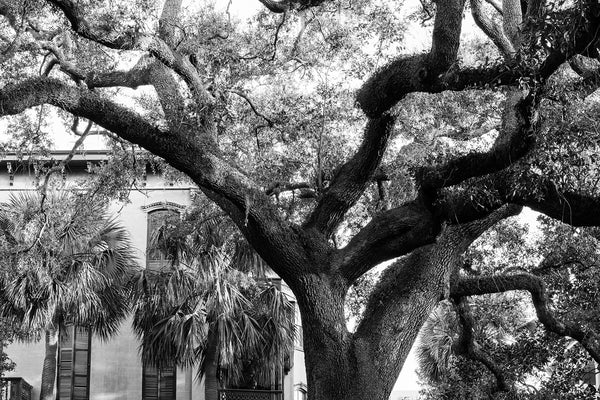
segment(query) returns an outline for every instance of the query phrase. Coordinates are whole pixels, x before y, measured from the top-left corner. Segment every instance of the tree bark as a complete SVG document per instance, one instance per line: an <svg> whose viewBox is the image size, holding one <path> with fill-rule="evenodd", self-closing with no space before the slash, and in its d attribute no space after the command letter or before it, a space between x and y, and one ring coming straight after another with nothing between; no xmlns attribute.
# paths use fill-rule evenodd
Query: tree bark
<svg viewBox="0 0 600 400"><path fill-rule="evenodd" d="M457 265L464 247L458 246L456 242L462 240L460 229L451 229L445 240L440 243L421 247L397 265L389 268L381 279L381 283L371 297L364 318L354 334L347 331L344 316L345 285L327 276L310 275L306 279L302 289L303 294L296 294L302 315L302 320L309 398L316 400L343 400L384 399L388 398L412 346L425 319L440 300L448 295L450 275Z"/></svg>
<svg viewBox="0 0 600 400"><path fill-rule="evenodd" d="M364 397L352 397L355 388L353 384L356 373L356 365L351 362L349 349L351 344L351 336L347 330L344 315L344 303L347 286L341 279L335 280L324 274L307 274L297 281L297 286L293 287L301 313L308 389L308 398L317 400L321 399L342 400Z"/></svg>
<svg viewBox="0 0 600 400"><path fill-rule="evenodd" d="M40 400L53 400L55 396L55 385L56 377L57 359L58 341L59 333L57 328L50 328L45 330L45 357L43 362L43 366L41 379Z"/></svg>
<svg viewBox="0 0 600 400"><path fill-rule="evenodd" d="M448 297L450 292L450 277L460 264L462 254L473 240L499 220L519 212L520 207L506 206L492 213L489 217L467 224L446 227L437 239L435 244L422 246L386 270L369 300L365 314L355 333L348 332L345 321L344 304L349 282L343 270L331 271L324 266L318 269L325 272L319 274L307 273L290 285L298 301L302 317L309 398L321 400L388 399L391 391L422 325L439 300Z"/></svg>
<svg viewBox="0 0 600 400"><path fill-rule="evenodd" d="M218 340L215 332L210 332L209 334L205 357L203 361L203 368L205 368L205 400L217 400L218 398L219 381L218 372L218 361L217 352Z"/></svg>

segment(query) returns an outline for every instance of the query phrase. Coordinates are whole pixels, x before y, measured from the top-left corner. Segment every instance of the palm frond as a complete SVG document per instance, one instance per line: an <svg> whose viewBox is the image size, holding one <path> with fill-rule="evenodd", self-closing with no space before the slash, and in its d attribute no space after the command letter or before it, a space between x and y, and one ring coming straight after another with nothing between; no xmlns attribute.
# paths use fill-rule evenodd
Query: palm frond
<svg viewBox="0 0 600 400"><path fill-rule="evenodd" d="M456 317L450 305L441 302L436 309L434 309L421 329L416 354L420 372L425 378L433 382L439 382L445 378L448 374L448 367L452 351L452 347L458 333L458 329Z"/></svg>
<svg viewBox="0 0 600 400"><path fill-rule="evenodd" d="M118 224L106 216L105 205L86 201L68 191L48 192L42 211L40 194L33 192L23 192L14 194L7 203L0 205L0 227L10 231L18 246L29 249L14 256L15 273L0 278L0 313L18 319L23 326L42 329L62 321L69 321L76 324L90 326L95 333L104 338L114 334L125 317L129 306L130 277L137 268L135 256L126 231Z"/></svg>

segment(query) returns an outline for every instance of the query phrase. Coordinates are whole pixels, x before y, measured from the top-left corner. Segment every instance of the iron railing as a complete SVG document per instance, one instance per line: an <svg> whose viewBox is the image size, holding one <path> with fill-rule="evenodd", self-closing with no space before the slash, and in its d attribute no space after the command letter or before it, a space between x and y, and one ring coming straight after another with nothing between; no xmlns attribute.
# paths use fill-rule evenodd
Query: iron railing
<svg viewBox="0 0 600 400"><path fill-rule="evenodd" d="M31 400L32 396L31 395L32 386L23 379L18 377L12 377L10 378L0 378L0 400Z"/></svg>
<svg viewBox="0 0 600 400"><path fill-rule="evenodd" d="M219 400L283 400L283 390L262 390L240 389L222 389L218 391L219 396Z"/></svg>

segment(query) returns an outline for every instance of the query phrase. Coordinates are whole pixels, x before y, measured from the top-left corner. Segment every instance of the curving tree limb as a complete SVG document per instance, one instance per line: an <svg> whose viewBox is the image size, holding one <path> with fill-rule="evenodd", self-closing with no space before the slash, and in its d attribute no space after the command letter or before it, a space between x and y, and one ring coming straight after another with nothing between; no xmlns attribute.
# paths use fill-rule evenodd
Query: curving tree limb
<svg viewBox="0 0 600 400"><path fill-rule="evenodd" d="M364 315L353 336L357 358L364 358L369 361L364 367L374 369L370 379L386 376L388 369L397 375L402 367L402 363L409 351L420 328L440 299L448 298L449 294L450 277L461 265L461 255L478 236L502 219L520 212L521 208L508 205L492 213L488 217L468 224L446 226L433 244L421 247L393 264L386 269L369 297Z"/></svg>
<svg viewBox="0 0 600 400"><path fill-rule="evenodd" d="M600 363L600 335L594 331L571 322L558 320L552 311L545 283L537 276L526 273L519 274L486 276L461 279L451 284L451 296L456 297L473 296L494 293L499 293L514 290L524 290L529 292L539 320L549 332L553 332L561 336L568 336L578 341L588 352L596 362Z"/></svg>
<svg viewBox="0 0 600 400"><path fill-rule="evenodd" d="M536 122L534 116L537 112L536 95L532 93L524 94L516 89L507 94L502 121L502 127L496 141L491 149L486 152L475 152L451 160L444 164L422 168L418 173L417 182L423 189L429 192L445 187L456 185L470 178L497 172L513 164L529 152L532 148L534 143Z"/></svg>
<svg viewBox="0 0 600 400"><path fill-rule="evenodd" d="M515 49L513 45L506 35L501 25L495 21L493 17L485 10L484 4L485 4L484 0L470 0L471 12L475 22L480 29L486 34L498 48L500 52L506 60L511 60L515 53Z"/></svg>
<svg viewBox="0 0 600 400"><path fill-rule="evenodd" d="M521 46L521 25L523 21L521 5L521 0L502 0L503 20L503 30L516 52Z"/></svg>
<svg viewBox="0 0 600 400"><path fill-rule="evenodd" d="M291 3L290 1L286 0L278 0L280 1L272 0L259 0L264 6L272 12L277 13L284 13L289 10Z"/></svg>
<svg viewBox="0 0 600 400"><path fill-rule="evenodd" d="M510 387L501 369L488 354L485 353L475 341L473 333L474 322L472 312L468 300L464 297L454 298L454 303L458 314L461 327L461 333L458 342L457 349L459 354L462 354L469 358L482 364L494 375L497 384L496 391L502 392L506 392L510 391Z"/></svg>
<svg viewBox="0 0 600 400"><path fill-rule="evenodd" d="M370 120L365 129L363 142L358 150L352 158L340 167L312 213L306 220L305 225L306 229L315 229L328 237L332 235L343 219L346 213L361 197L376 171L383 156L393 129L395 117L389 112L379 118Z"/></svg>

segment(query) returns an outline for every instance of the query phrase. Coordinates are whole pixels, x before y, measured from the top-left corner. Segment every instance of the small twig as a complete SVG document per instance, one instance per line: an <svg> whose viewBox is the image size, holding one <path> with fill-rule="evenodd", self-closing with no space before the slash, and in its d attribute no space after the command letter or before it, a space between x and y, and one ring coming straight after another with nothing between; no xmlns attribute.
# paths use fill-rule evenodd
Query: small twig
<svg viewBox="0 0 600 400"><path fill-rule="evenodd" d="M237 95L243 98L249 105L254 113L266 121L269 127L273 127L274 123L271 119L266 116L257 109L251 99L243 92L239 90L231 89L227 89L226 91Z"/></svg>
<svg viewBox="0 0 600 400"><path fill-rule="evenodd" d="M80 119L79 116L75 116L73 122L71 126L71 131L77 136L79 136L88 135L93 125L93 121L89 120L87 125L83 132L78 132L79 123Z"/></svg>
<svg viewBox="0 0 600 400"><path fill-rule="evenodd" d="M286 20L287 13L285 11L282 15L282 18L276 29L273 44L273 52L270 61L274 61L276 57L278 40L279 40L279 35L280 31Z"/></svg>
<svg viewBox="0 0 600 400"><path fill-rule="evenodd" d="M59 163L48 169L45 174L44 181L38 189L40 191L41 195L40 205L39 208L41 212L45 212L43 206L45 201L47 197L47 190L49 182L51 175L57 172L61 172L66 166L73 158L79 147L81 146L91 130L91 126L88 127L84 133L78 138L70 152L65 159L60 161Z"/></svg>

